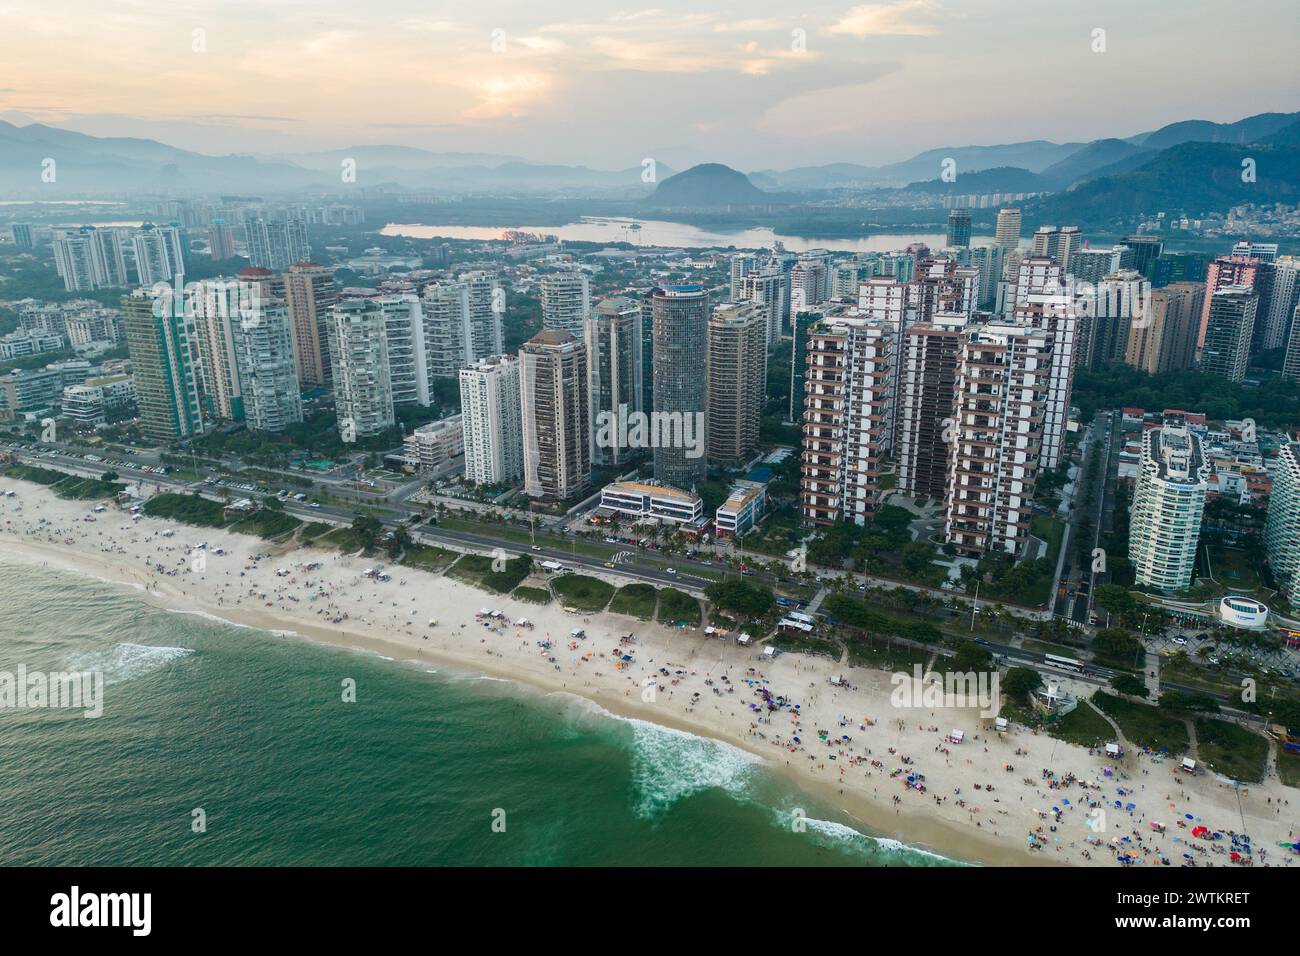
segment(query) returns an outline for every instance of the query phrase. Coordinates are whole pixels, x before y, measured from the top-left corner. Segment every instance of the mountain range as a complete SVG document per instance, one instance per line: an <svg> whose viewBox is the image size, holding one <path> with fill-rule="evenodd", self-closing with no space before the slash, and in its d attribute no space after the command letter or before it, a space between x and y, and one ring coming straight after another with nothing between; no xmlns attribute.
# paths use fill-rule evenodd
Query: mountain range
<svg viewBox="0 0 1300 956"><path fill-rule="evenodd" d="M0 121L0 198L116 196L126 194L341 194L348 186L341 172L354 162L358 188L468 195L533 195L553 198L635 200L644 208L708 208L796 203L830 191L902 189L928 195L1016 192L1051 194L1033 204L1043 215L1082 222L1119 218L1157 209L1181 209L1193 214L1243 202L1295 201L1297 158L1300 153L1300 113L1263 113L1228 124L1189 119L1128 137L1064 143L1039 140L997 145L946 147L928 150L902 162L873 167L843 163L744 173L710 162L678 174L660 163L654 182L646 182L641 166L618 170L532 163L518 157L487 153L438 152L397 145L363 145L317 152L216 156L180 149L151 139L95 136L37 123L21 125ZM1261 154L1256 182L1243 182L1239 173L1248 148ZM46 159L56 160L54 182L41 179ZM952 183L939 174L948 167L958 174Z"/></svg>

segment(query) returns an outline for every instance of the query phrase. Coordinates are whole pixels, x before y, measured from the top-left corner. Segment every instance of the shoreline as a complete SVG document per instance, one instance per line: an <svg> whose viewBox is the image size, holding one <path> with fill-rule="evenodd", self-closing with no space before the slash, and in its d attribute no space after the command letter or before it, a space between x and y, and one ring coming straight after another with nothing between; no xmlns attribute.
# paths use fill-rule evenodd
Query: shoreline
<svg viewBox="0 0 1300 956"><path fill-rule="evenodd" d="M890 708L888 674L792 653L769 659L710 637L616 614L564 612L555 602L541 607L477 589L450 578L396 565L387 568L401 582L375 583L359 574L366 560L301 545L286 549L258 538L148 518L135 522L114 507L98 517L112 528L82 525L73 538L61 526L80 519L95 503L66 501L35 485L0 478L0 487L20 496L0 499L7 553L28 564L39 564L137 589L150 605L394 660L507 681L523 692L577 697L617 719L637 720L727 744L758 758L764 768L837 813L830 822L863 830L887 851L888 840L956 862L992 865L1110 864L1114 856L1088 840L1084 814L1058 819L1044 849L1029 850L1025 834L1046 823L1037 808L1051 806L1062 791L1030 778L1048 766L1081 779L1101 775L1100 760L1085 750L1017 727L1005 741L989 734L975 711ZM1197 796L1150 777L1149 758L1131 754L1117 773L1125 784L1170 791L1166 797L1220 819L1237 818L1236 798L1202 777ZM742 706L762 686L801 702L799 710L754 711ZM220 557L210 550L209 571L190 574L186 540L205 540L228 551ZM306 587L328 595L330 614L348 606L348 619L338 624L323 621L322 607L297 596ZM1242 802L1280 807L1279 783L1252 785ZM475 621L475 609L486 606L506 611L506 625L490 631ZM1270 821L1260 813L1250 829L1259 847L1275 845L1261 831ZM965 729L965 745L943 745L940 727ZM605 672L617 651L638 658L623 671ZM902 786L902 775L924 771L925 790ZM271 576L279 570L319 561L320 569ZM517 615L536 621L535 631L509 627ZM830 676L844 673L854 688L828 687ZM631 630L637 643L600 650ZM438 626L416 627L430 613L422 604L438 612ZM1014 747L1021 769L1002 773ZM1274 850L1267 863L1289 863L1292 855ZM810 726L827 733L828 743L813 744ZM659 684L650 701L641 699L646 681ZM576 652L564 668L562 641ZM849 742L828 736L837 723ZM579 626L588 633L584 639L565 636ZM868 724L844 714L876 715ZM164 555L174 569L156 572ZM273 554L254 562L242 553ZM536 650L543 633L553 646ZM1175 843L1163 851L1175 863ZM1077 788L1067 798L1078 806Z"/></svg>

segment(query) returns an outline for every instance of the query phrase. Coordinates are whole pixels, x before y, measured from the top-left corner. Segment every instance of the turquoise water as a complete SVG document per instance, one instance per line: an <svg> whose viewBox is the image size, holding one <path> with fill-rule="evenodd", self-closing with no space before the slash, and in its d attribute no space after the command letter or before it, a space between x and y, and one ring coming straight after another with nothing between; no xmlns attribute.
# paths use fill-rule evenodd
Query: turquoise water
<svg viewBox="0 0 1300 956"><path fill-rule="evenodd" d="M755 758L734 748L644 723L614 718L572 697L539 695L509 683L442 672L151 607L129 588L13 562L0 556L0 670L99 670L105 674L104 716L91 720L72 710L0 709L0 863L36 865L937 865L945 860L827 822L841 818L766 772ZM792 832L794 808L807 812L807 832ZM342 702L344 679L356 681L356 703ZM196 807L206 814L206 833L191 829ZM504 833L493 828L497 810L504 810Z"/></svg>

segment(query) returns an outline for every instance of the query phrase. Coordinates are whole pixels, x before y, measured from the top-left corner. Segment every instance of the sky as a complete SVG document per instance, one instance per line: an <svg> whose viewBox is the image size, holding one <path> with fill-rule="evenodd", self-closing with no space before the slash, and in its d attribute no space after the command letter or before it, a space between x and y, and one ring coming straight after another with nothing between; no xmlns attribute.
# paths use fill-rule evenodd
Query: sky
<svg viewBox="0 0 1300 956"><path fill-rule="evenodd" d="M277 153L393 143L438 151L487 153L543 162L622 170L652 158L680 169L695 162L722 162L749 171L836 162L875 164L905 159L923 149L1041 139L1063 142L1134 134L1184 119L1231 121L1259 112L1300 110L1300 72L1295 69L1296 0L1253 0L1244 16L1217 0L896 0L881 3L688 0L645 0L645 5L568 0L453 2L391 0L0 0L0 120L48 123L97 135L140 136L207 153Z"/></svg>

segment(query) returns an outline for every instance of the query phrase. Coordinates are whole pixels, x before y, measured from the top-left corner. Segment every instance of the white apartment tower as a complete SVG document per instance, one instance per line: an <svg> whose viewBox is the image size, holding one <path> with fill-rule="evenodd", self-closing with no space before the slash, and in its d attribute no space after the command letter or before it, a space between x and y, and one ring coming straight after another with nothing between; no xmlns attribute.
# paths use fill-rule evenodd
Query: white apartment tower
<svg viewBox="0 0 1300 956"><path fill-rule="evenodd" d="M581 340L585 322L591 308L589 279L586 273L574 269L544 274L540 282L540 296L544 329L556 329L566 331Z"/></svg>
<svg viewBox="0 0 1300 956"><path fill-rule="evenodd" d="M1203 454L1199 437L1180 424L1165 423L1162 427L1145 430L1143 448L1130 516L1129 558L1134 567L1136 584L1166 591L1186 590L1191 585L1209 479L1212 467Z"/></svg>
<svg viewBox="0 0 1300 956"><path fill-rule="evenodd" d="M471 483L483 485L515 483L524 473L521 409L520 362L510 355L481 360L459 371L462 407L462 425L465 459L465 478Z"/></svg>
<svg viewBox="0 0 1300 956"><path fill-rule="evenodd" d="M544 329L521 347L519 358L519 379L523 441L524 487L528 497L549 501L563 501L577 496L588 489L591 475L591 440L587 386L587 357L584 343L564 329Z"/></svg>
<svg viewBox="0 0 1300 956"><path fill-rule="evenodd" d="M1293 608L1300 608L1300 445L1288 441L1282 449L1272 470L1273 486L1269 499L1264 543L1271 573L1281 593Z"/></svg>
<svg viewBox="0 0 1300 956"><path fill-rule="evenodd" d="M344 442L353 444L357 439L378 435L395 426L393 395L390 377L385 313L368 300L357 299L340 302L333 308L330 341L336 412L340 433Z"/></svg>
<svg viewBox="0 0 1300 956"><path fill-rule="evenodd" d="M270 432L281 432L288 426L303 421L303 410L293 344L293 330L288 310L283 302L276 301L262 304L255 316L232 324L235 361L243 403L245 421L249 429Z"/></svg>

